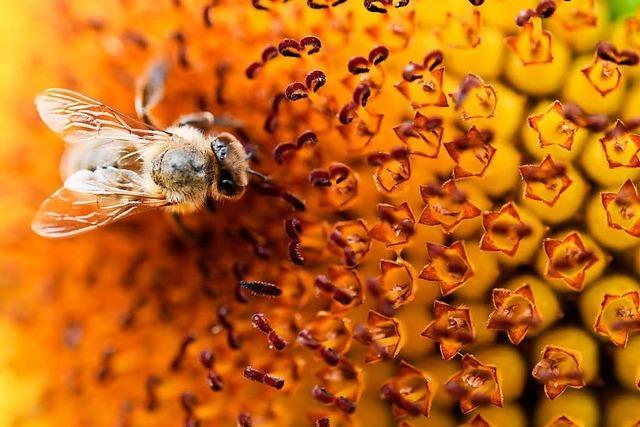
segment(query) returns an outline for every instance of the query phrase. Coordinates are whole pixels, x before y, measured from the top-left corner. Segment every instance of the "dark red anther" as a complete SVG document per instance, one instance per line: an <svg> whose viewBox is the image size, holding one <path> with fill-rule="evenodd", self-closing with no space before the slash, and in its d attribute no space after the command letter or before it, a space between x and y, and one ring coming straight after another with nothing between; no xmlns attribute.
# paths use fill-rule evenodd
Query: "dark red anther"
<svg viewBox="0 0 640 427"><path fill-rule="evenodd" d="M345 248L349 245L342 234L337 230L334 230L329 234L328 239L333 243L339 247L341 248Z"/></svg>
<svg viewBox="0 0 640 427"><path fill-rule="evenodd" d="M340 361L340 355L332 349L327 347L321 347L318 351L319 354L328 365L333 366L337 366Z"/></svg>
<svg viewBox="0 0 640 427"><path fill-rule="evenodd" d="M262 383L265 374L249 366L247 366L244 370L243 374L245 378L258 382Z"/></svg>
<svg viewBox="0 0 640 427"><path fill-rule="evenodd" d="M207 373L207 384L211 390L217 392L222 390L224 386L224 382L219 374L212 369Z"/></svg>
<svg viewBox="0 0 640 427"><path fill-rule="evenodd" d="M113 348L109 347L102 351L102 358L101 362L100 367L96 375L98 381L102 382L106 380L110 377L112 373L112 369L111 365L113 357L117 351Z"/></svg>
<svg viewBox="0 0 640 427"><path fill-rule="evenodd" d="M326 187L331 186L331 176L329 172L321 169L315 169L310 172L308 179L311 184L316 187Z"/></svg>
<svg viewBox="0 0 640 427"><path fill-rule="evenodd" d="M423 64L429 71L433 71L434 69L442 64L444 60L444 55L442 51L438 50L433 50L426 55L424 59Z"/></svg>
<svg viewBox="0 0 640 427"><path fill-rule="evenodd" d="M312 92L317 92L320 88L326 84L327 78L324 72L320 70L313 70L307 75L305 79L305 83L308 89L314 91Z"/></svg>
<svg viewBox="0 0 640 427"><path fill-rule="evenodd" d="M284 339L273 330L267 334L267 337L271 345L278 351L282 351L289 344Z"/></svg>
<svg viewBox="0 0 640 427"><path fill-rule="evenodd" d="M341 124L346 125L352 122L355 117L355 112L357 108L357 104L353 102L349 102L342 107L338 114L338 119Z"/></svg>
<svg viewBox="0 0 640 427"><path fill-rule="evenodd" d="M313 145L317 144L318 140L317 135L313 131L309 130L298 135L295 143L282 143L277 145L274 150L274 158L278 164L282 164L285 156L289 153L296 151L302 148L306 145Z"/></svg>
<svg viewBox="0 0 640 427"><path fill-rule="evenodd" d="M206 28L211 28L213 25L212 15L213 5L211 4L206 4L203 10L203 20Z"/></svg>
<svg viewBox="0 0 640 427"><path fill-rule="evenodd" d="M148 41L143 34L133 30L126 30L123 34L123 38L130 41L134 44L139 48L143 50L147 49L149 45Z"/></svg>
<svg viewBox="0 0 640 427"><path fill-rule="evenodd" d="M404 147L397 147L393 149L392 149L389 154L394 159L398 160L402 160L407 158L409 154L409 151Z"/></svg>
<svg viewBox="0 0 640 427"><path fill-rule="evenodd" d="M307 0L307 5L309 8L318 10L321 9L328 9L329 6L323 3L318 3L317 0Z"/></svg>
<svg viewBox="0 0 640 427"><path fill-rule="evenodd" d="M317 350L322 347L319 342L313 337L309 331L305 329L299 332L297 337L297 341L302 345L312 350Z"/></svg>
<svg viewBox="0 0 640 427"><path fill-rule="evenodd" d="M379 166L390 160L391 156L387 153L381 152L376 152L369 154L367 157L367 161L369 165L374 166Z"/></svg>
<svg viewBox="0 0 640 427"><path fill-rule="evenodd" d="M483 4L484 2L484 0L469 0L470 3L474 6L479 6Z"/></svg>
<svg viewBox="0 0 640 427"><path fill-rule="evenodd" d="M378 278L374 277L370 277L366 279L365 285L368 290L373 296L377 298L380 296L382 291L380 282Z"/></svg>
<svg viewBox="0 0 640 427"><path fill-rule="evenodd" d="M230 348L236 350L240 348L241 346L241 340L237 333L232 329L228 330L227 331L227 342Z"/></svg>
<svg viewBox="0 0 640 427"><path fill-rule="evenodd" d="M333 299L339 303L346 306L352 303L356 296L350 289L337 287L333 294ZM349 257L346 264L350 266L356 264L355 257L352 261Z"/></svg>
<svg viewBox="0 0 640 427"><path fill-rule="evenodd" d="M403 397L401 393L397 390L390 384L386 384L381 387L381 394L384 399L391 402L402 409L408 413L412 416L417 416L421 414L422 410L419 406L414 403L409 401Z"/></svg>
<svg viewBox="0 0 640 427"><path fill-rule="evenodd" d="M273 151L274 159L278 164L282 164L284 161L284 157L288 154L298 150L298 145L291 143L283 143L277 145Z"/></svg>
<svg viewBox="0 0 640 427"><path fill-rule="evenodd" d="M380 0L364 0L364 7L370 12L387 14L387 10L383 7L378 6L376 3L380 3Z"/></svg>
<svg viewBox="0 0 640 427"><path fill-rule="evenodd" d="M263 380L264 378L264 383L270 387L272 387L279 390L283 387L284 387L284 381L282 378L269 374L265 374Z"/></svg>
<svg viewBox="0 0 640 427"><path fill-rule="evenodd" d="M299 265L304 265L304 256L302 253L302 247L300 241L290 241L288 245L288 254L289 258L294 264Z"/></svg>
<svg viewBox="0 0 640 427"><path fill-rule="evenodd" d="M325 292L329 293L333 293L336 289L335 285L333 285L327 276L323 275L320 275L316 277L314 281L314 285L322 291Z"/></svg>
<svg viewBox="0 0 640 427"><path fill-rule="evenodd" d="M243 289L240 285L241 284L237 283L234 291L234 295L239 303L244 304L248 302L248 299Z"/></svg>
<svg viewBox="0 0 640 427"><path fill-rule="evenodd" d="M369 63L374 64L372 65L377 65L383 62L388 58L389 54L389 49L384 46L378 46L371 50L368 57Z"/></svg>
<svg viewBox="0 0 640 427"><path fill-rule="evenodd" d="M351 268L356 267L358 263L356 255L354 251L350 248L344 248L344 262L346 266Z"/></svg>
<svg viewBox="0 0 640 427"><path fill-rule="evenodd" d="M610 42L603 41L599 43L597 50L597 54L600 59L608 61L613 62L619 65L637 65L640 59L640 58L636 52L630 50L626 50L618 51L616 47Z"/></svg>
<svg viewBox="0 0 640 427"><path fill-rule="evenodd" d="M255 9L264 11L268 11L270 9L265 6L261 4L261 0L250 0L252 1L252 5Z"/></svg>
<svg viewBox="0 0 640 427"><path fill-rule="evenodd" d="M565 103L563 106L563 114L566 119L578 125L593 131L598 132L605 130L609 125L608 117L603 114L586 114L577 104L571 103Z"/></svg>
<svg viewBox="0 0 640 427"><path fill-rule="evenodd" d="M624 57L619 60L618 63L620 65L634 66L638 64L640 61L640 56L636 53L632 51L623 51L624 55Z"/></svg>
<svg viewBox="0 0 640 427"><path fill-rule="evenodd" d="M265 63L271 60L272 60L278 56L278 50L276 47L272 46L267 46L263 51L261 55L262 62Z"/></svg>
<svg viewBox="0 0 640 427"><path fill-rule="evenodd" d="M252 419L249 413L245 412L243 412L238 415L237 422L237 427L252 427Z"/></svg>
<svg viewBox="0 0 640 427"><path fill-rule="evenodd" d="M555 12L556 8L556 4L554 0L543 0L536 6L536 12L540 18L548 18L552 16Z"/></svg>
<svg viewBox="0 0 640 427"><path fill-rule="evenodd" d="M263 127L266 132L271 133L275 132L275 130L277 126L278 121L277 120L277 113L273 112L270 112L265 119L264 125Z"/></svg>
<svg viewBox="0 0 640 427"><path fill-rule="evenodd" d="M281 295L282 291L277 285L272 283L261 281L241 281L240 286L255 295L260 296L273 297L277 297Z"/></svg>
<svg viewBox="0 0 640 427"><path fill-rule="evenodd" d="M356 406L355 402L352 401L344 397L341 396L336 398L334 402L334 406L338 409L348 414L351 414L355 412Z"/></svg>
<svg viewBox="0 0 640 427"><path fill-rule="evenodd" d="M316 145L318 142L318 138L316 134L312 131L311 130L307 130L299 135L298 136L296 140L296 144L298 148L301 148L306 145Z"/></svg>
<svg viewBox="0 0 640 427"><path fill-rule="evenodd" d="M232 329L232 325L228 317L230 315L230 311L228 307L224 306L222 306L218 309L217 313L218 319L223 328L227 329Z"/></svg>
<svg viewBox="0 0 640 427"><path fill-rule="evenodd" d="M196 396L189 392L185 392L180 395L180 402L183 409L186 415L184 423L184 427L199 427L201 422L197 419L194 414L194 408L198 402Z"/></svg>
<svg viewBox="0 0 640 427"><path fill-rule="evenodd" d="M252 324L254 327L258 329L262 332L266 334L272 331L272 329L267 320L264 314L260 313L257 313L252 316Z"/></svg>
<svg viewBox="0 0 640 427"><path fill-rule="evenodd" d="M312 55L318 53L320 50L322 45L320 39L314 36L306 36L300 40L299 44L302 49L306 51L307 55Z"/></svg>
<svg viewBox="0 0 640 427"><path fill-rule="evenodd" d="M197 397L193 394L189 392L183 392L180 396L180 403L184 411L188 415L193 415L194 411L194 407L196 406L198 402Z"/></svg>
<svg viewBox="0 0 640 427"><path fill-rule="evenodd" d="M263 373L255 369L250 366L247 366L244 371L245 378L249 379L256 382L262 383L276 389L282 389L285 383L284 379L277 377L268 373Z"/></svg>
<svg viewBox="0 0 640 427"><path fill-rule="evenodd" d="M214 361L214 357L212 352L208 350L203 350L200 355L200 362L208 371L206 379L207 384L212 391L221 391L224 384L222 379L218 373L213 369Z"/></svg>
<svg viewBox="0 0 640 427"><path fill-rule="evenodd" d="M216 102L220 105L224 105L226 102L225 95L225 91L227 78L231 68L228 62L223 60L217 65L215 70L215 74L218 80L214 91L215 97Z"/></svg>
<svg viewBox="0 0 640 427"><path fill-rule="evenodd" d="M174 40L178 43L178 61L182 68L189 69L191 65L188 59L186 49L186 40L182 32L176 32L173 36Z"/></svg>
<svg viewBox="0 0 640 427"><path fill-rule="evenodd" d="M365 107L369 98L371 94L371 89L367 83L360 83L355 89L353 93L353 102L358 105Z"/></svg>
<svg viewBox="0 0 640 427"><path fill-rule="evenodd" d="M595 132L599 132L605 130L609 125L609 121L607 116L603 114L591 114L585 116L585 127L589 130Z"/></svg>
<svg viewBox="0 0 640 427"><path fill-rule="evenodd" d="M297 211L304 211L306 210L306 206L304 202L299 198L295 195L287 191L285 191L281 193L280 197Z"/></svg>
<svg viewBox="0 0 640 427"><path fill-rule="evenodd" d="M335 397L328 391L324 388L318 385L314 385L312 389L312 397L319 402L325 404L331 404L335 401Z"/></svg>
<svg viewBox="0 0 640 427"><path fill-rule="evenodd" d="M515 21L516 25L520 26L524 26L525 25L529 22L532 17L536 16L536 12L534 10L530 9L522 9L518 14L515 19Z"/></svg>
<svg viewBox="0 0 640 427"><path fill-rule="evenodd" d="M402 79L408 82L412 82L419 79L423 77L422 70L421 66L412 62L411 62L405 66L402 71Z"/></svg>
<svg viewBox="0 0 640 427"><path fill-rule="evenodd" d="M214 356L212 352L208 350L204 350L200 353L200 357L199 359L202 366L210 370L213 366L214 360Z"/></svg>
<svg viewBox="0 0 640 427"><path fill-rule="evenodd" d="M329 418L323 417L325 418L316 419L314 423L314 427L330 427L330 422Z"/></svg>
<svg viewBox="0 0 640 427"><path fill-rule="evenodd" d="M290 218L285 221L285 230L289 238L293 240L299 240L299 236L302 231L302 226L300 221L296 218Z"/></svg>
<svg viewBox="0 0 640 427"><path fill-rule="evenodd" d="M300 57L301 46L296 40L288 38L281 41L278 46L278 50L281 55L288 57Z"/></svg>
<svg viewBox="0 0 640 427"><path fill-rule="evenodd" d="M147 304L147 300L146 297L141 297L137 299L122 317L121 320L121 327L124 329L130 328L133 324L135 320L136 314L139 310ZM68 339L67 343L74 343L74 338L78 341L81 337L82 331L77 329L81 327L77 324L75 328L67 328L66 332L68 332L66 336ZM80 334L79 336L74 335L72 332L73 331Z"/></svg>
<svg viewBox="0 0 640 427"><path fill-rule="evenodd" d="M363 57L354 57L349 60L348 65L348 69L350 73L356 75L369 72L370 61Z"/></svg>
<svg viewBox="0 0 640 427"><path fill-rule="evenodd" d="M597 47L597 56L601 59L606 60L611 62L615 62L615 48L612 43L608 42L600 42Z"/></svg>
<svg viewBox="0 0 640 427"><path fill-rule="evenodd" d="M479 78L475 75L469 73L462 82L459 87L458 94L455 100L455 108L458 109L462 105L470 91L475 88L483 85Z"/></svg>
<svg viewBox="0 0 640 427"><path fill-rule="evenodd" d="M349 168L343 164L336 163L330 166L329 171L330 175L334 178L337 184L339 184L343 181L349 176L350 172Z"/></svg>
<svg viewBox="0 0 640 427"><path fill-rule="evenodd" d="M177 352L170 364L170 368L173 372L179 370L186 354L188 348L194 341L195 343L196 338L195 334L190 332L183 338L180 344Z"/></svg>
<svg viewBox="0 0 640 427"><path fill-rule="evenodd" d="M156 376L150 375L152 376L147 377L145 384L146 398L146 402L145 406L148 411L154 411L158 406L158 397L156 391L156 389L160 382L160 379Z"/></svg>
<svg viewBox="0 0 640 427"><path fill-rule="evenodd" d="M274 112L278 112L281 104L286 98L286 96L284 93L280 92L274 96L271 106L271 111Z"/></svg>
<svg viewBox="0 0 640 427"><path fill-rule="evenodd" d="M268 339L270 343L277 351L281 351L287 346L287 342L281 337L276 333L270 325L264 314L260 313L257 313L252 316L252 323L255 328L266 334Z"/></svg>
<svg viewBox="0 0 640 427"><path fill-rule="evenodd" d="M299 82L293 82L286 87L285 91L285 95L289 100L294 101L308 97L307 87L303 83Z"/></svg>

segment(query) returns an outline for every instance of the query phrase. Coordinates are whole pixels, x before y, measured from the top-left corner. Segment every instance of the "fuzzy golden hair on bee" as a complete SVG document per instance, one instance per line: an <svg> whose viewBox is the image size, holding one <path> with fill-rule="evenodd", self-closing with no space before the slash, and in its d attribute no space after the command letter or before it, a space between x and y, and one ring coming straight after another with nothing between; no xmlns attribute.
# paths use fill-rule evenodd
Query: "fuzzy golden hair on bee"
<svg viewBox="0 0 640 427"><path fill-rule="evenodd" d="M162 207L174 213L188 213L201 209L209 198L216 200L236 199L242 196L249 182L249 170L248 155L239 140L230 133L208 134L189 124L178 125L161 130L125 115L95 100L66 89L49 89L36 97L36 106L43 121L66 141L67 147L62 163L63 186L42 204L34 219L32 227L35 232L46 237L66 237L97 228L137 213Z"/></svg>

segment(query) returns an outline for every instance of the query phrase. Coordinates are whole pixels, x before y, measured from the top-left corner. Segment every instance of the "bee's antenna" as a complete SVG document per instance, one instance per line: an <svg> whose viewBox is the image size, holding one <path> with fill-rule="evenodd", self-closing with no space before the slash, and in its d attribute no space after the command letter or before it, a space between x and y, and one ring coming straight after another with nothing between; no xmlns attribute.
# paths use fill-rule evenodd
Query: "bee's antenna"
<svg viewBox="0 0 640 427"><path fill-rule="evenodd" d="M264 181L269 181L269 177L268 176L261 173L250 168L246 170L249 174L257 177Z"/></svg>

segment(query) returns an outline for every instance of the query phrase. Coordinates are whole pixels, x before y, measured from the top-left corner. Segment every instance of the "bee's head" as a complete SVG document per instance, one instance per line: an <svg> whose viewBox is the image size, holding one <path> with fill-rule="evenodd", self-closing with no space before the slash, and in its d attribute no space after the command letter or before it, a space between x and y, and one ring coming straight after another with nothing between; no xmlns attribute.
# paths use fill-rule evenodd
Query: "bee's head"
<svg viewBox="0 0 640 427"><path fill-rule="evenodd" d="M215 136L211 139L210 144L218 165L218 170L216 182L212 183L212 189L213 193L223 198L239 198L243 194L245 189L249 182L248 173L249 166L247 153L241 143L232 135L228 133L222 133Z"/></svg>

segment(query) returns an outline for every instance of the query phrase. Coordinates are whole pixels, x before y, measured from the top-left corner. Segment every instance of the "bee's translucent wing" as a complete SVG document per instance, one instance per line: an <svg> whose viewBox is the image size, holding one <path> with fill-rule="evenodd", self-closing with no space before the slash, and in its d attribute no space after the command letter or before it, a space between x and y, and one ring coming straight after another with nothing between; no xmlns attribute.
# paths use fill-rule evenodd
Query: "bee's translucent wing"
<svg viewBox="0 0 640 427"><path fill-rule="evenodd" d="M100 167L93 171L85 170L81 170L75 173L65 180L64 187L75 192L91 194L102 196L114 196L137 197L148 199L160 200L165 198L159 193L153 193L145 188L145 183L143 177L135 171L108 166L109 167Z"/></svg>
<svg viewBox="0 0 640 427"><path fill-rule="evenodd" d="M170 204L161 194L155 194L145 189L143 178L133 171L120 169L113 167L98 168L94 171L82 170L75 173L65 181L65 186L56 192L42 204L33 221L32 228L37 234L46 237L67 237L97 228L111 223L129 216L149 210L166 206Z"/></svg>
<svg viewBox="0 0 640 427"><path fill-rule="evenodd" d="M67 89L48 89L37 96L35 101L36 107L43 121L54 131L62 136L68 144L79 144L84 142L103 143L117 142L121 144L126 142L138 145L170 139L172 135L167 132L156 129L122 113L93 99Z"/></svg>
<svg viewBox="0 0 640 427"><path fill-rule="evenodd" d="M115 196L80 193L64 187L56 191L53 195L43 202L32 223L32 229L41 236L52 238L68 237L98 228L129 216L168 205L166 201L157 199L149 199L131 196Z"/></svg>

